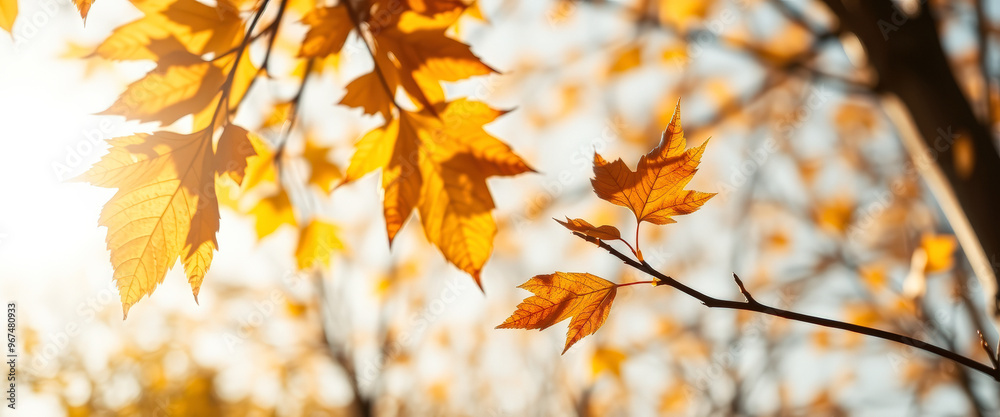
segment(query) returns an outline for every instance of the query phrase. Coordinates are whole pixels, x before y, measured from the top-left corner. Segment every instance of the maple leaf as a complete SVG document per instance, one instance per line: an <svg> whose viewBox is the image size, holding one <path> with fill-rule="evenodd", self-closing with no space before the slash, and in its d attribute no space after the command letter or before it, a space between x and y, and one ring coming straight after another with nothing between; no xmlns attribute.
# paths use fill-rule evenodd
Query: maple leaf
<svg viewBox="0 0 1000 417"><path fill-rule="evenodd" d="M496 175L514 175L532 170L509 147L487 133L481 125L503 114L483 103L463 100L437 105L435 112L441 117L435 117L428 109L417 112L402 111L385 125L368 133L359 141L346 173L344 182L350 182L381 168L384 214L390 243L413 210L419 210L426 237L441 250L447 260L470 274L481 287L480 271L492 252L492 242L497 230L491 211L494 207L493 200L485 181L488 177Z"/></svg>
<svg viewBox="0 0 1000 417"><path fill-rule="evenodd" d="M698 147L686 150L686 143L681 124L680 102L678 102L673 116L656 147L640 158L634 173L620 158L610 163L595 152L594 161L594 177L591 181L595 192L599 197L612 203L629 208L634 214L638 224L644 221L660 225L674 223L672 216L693 213L716 194L683 189L697 171L700 160L708 141Z"/></svg>
<svg viewBox="0 0 1000 417"><path fill-rule="evenodd" d="M18 0L0 0L0 27L10 33L18 13Z"/></svg>
<svg viewBox="0 0 1000 417"><path fill-rule="evenodd" d="M299 57L317 58L339 53L354 27L346 7L342 4L332 7L318 7L303 17L302 22L310 27L302 43L299 53Z"/></svg>
<svg viewBox="0 0 1000 417"><path fill-rule="evenodd" d="M557 272L553 274L536 276L518 287L535 293L521 302L514 313L496 328L501 329L534 329L543 330L561 321L571 317L563 354L574 344L584 337L594 333L606 320L617 292L618 285L599 277L586 273L573 273Z"/></svg>
<svg viewBox="0 0 1000 417"><path fill-rule="evenodd" d="M200 56L209 52L219 56L236 46L244 34L244 25L237 8L228 1L219 1L220 7L212 7L194 0L148 0L132 2L143 13L143 17L115 29L95 50L95 54L107 59L118 60L156 60L175 52L186 51Z"/></svg>
<svg viewBox="0 0 1000 417"><path fill-rule="evenodd" d="M139 80L131 84L103 114L121 114L130 119L137 119L143 122L159 121L164 125L169 125L185 115L207 108L222 86L226 78L221 68L211 62L207 62L188 52L181 52L164 59L158 67Z"/></svg>
<svg viewBox="0 0 1000 417"><path fill-rule="evenodd" d="M152 134L142 134L110 140L111 148L108 154L79 178L94 185L119 189L101 212L99 223L108 228L107 242L125 316L133 305L143 297L151 294L177 260L181 259L196 300L203 279L217 245L215 236L219 226L219 212L215 192L215 171L229 171L227 158L216 158L212 148L212 136L207 130L188 134L160 131Z"/></svg>

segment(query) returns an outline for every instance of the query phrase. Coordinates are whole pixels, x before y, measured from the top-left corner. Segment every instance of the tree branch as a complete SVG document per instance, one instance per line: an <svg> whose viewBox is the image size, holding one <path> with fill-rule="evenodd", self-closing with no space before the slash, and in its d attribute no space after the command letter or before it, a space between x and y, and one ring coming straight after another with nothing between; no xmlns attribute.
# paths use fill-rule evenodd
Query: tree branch
<svg viewBox="0 0 1000 417"><path fill-rule="evenodd" d="M799 313L768 306L754 300L737 275L733 276L747 300L742 302L719 299L700 292L658 271L644 261L640 263L630 258L605 242L578 232L572 232L576 236L595 244L620 259L626 264L657 279L656 285L664 285L672 287L698 300L708 307L756 312L787 319L866 335L917 348L966 366L989 376L995 380L1000 381L1000 373L997 369L952 351L906 336L882 330Z"/></svg>

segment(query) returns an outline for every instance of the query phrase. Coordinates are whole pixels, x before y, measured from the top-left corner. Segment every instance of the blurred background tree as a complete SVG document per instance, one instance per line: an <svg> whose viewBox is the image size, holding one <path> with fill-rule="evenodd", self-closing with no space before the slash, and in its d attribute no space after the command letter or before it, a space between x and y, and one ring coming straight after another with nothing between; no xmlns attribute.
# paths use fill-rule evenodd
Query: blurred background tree
<svg viewBox="0 0 1000 417"><path fill-rule="evenodd" d="M628 211L593 199L589 180L592 152L633 160L656 144L678 98L684 97L686 137L694 144L714 138L691 188L720 193L705 208L674 225L642 229L643 253L651 265L706 293L738 300L729 275L737 271L757 298L775 306L915 336L988 363L975 330L997 348L995 255L1000 249L993 185L1000 183L995 139L1000 101L999 4L983 1L787 0L481 1L477 6L484 20L467 14L448 29L500 73L447 85L448 97L469 96L512 111L487 127L540 172L491 182L499 229L492 258L482 274L485 298L468 275L447 264L413 224L403 229L388 250L375 177L329 191L310 186L310 169L322 161L345 168L358 138L381 123L337 103L349 81L370 69L363 41L352 35L342 53L312 71L294 128L271 119L275 102L297 95L304 61L295 56L307 27L299 22L313 2L291 2L269 82L250 91L244 120L268 140L288 135L286 186L295 207L263 212L239 203L223 211L219 251L195 305L179 270L123 322L103 239L93 220L110 194L66 181L100 158L103 141L150 127L94 114L152 67L143 62L117 63L89 55L112 30L141 16L125 0L100 0L93 5L84 29L73 3L22 2L9 41L0 42L0 108L10 160L0 165L3 195L20 198L0 208L1 292L19 303L25 381L19 393L24 415L836 415L861 414L992 415L1000 411L997 384L987 377L907 347L768 317L707 309L676 291L623 289L604 328L560 357L563 327L542 333L492 330L527 293L514 287L531 276L556 270L589 271L620 283L641 279L610 256L568 234L550 218L580 217L621 226L635 221ZM301 270L294 255L300 232L314 216L335 222L344 248L335 250L329 267Z"/></svg>

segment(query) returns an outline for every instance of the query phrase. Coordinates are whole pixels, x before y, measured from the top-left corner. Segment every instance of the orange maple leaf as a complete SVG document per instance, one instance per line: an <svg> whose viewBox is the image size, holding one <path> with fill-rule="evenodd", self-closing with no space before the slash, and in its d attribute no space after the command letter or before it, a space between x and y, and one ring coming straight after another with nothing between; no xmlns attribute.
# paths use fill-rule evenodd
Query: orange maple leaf
<svg viewBox="0 0 1000 417"><path fill-rule="evenodd" d="M597 331L607 319L619 285L588 273L573 273L558 272L548 275L538 275L518 287L530 291L535 294L527 298L517 306L517 310L496 329L534 329L543 330L561 321L571 317L563 354L579 340Z"/></svg>
<svg viewBox="0 0 1000 417"><path fill-rule="evenodd" d="M674 223L672 216L693 213L716 194L683 189L696 173L708 139L700 146L685 151L686 143L681 124L680 104L678 101L674 114L657 147L641 157L634 172L620 159L610 163L596 152L594 158L594 177L591 181L595 192L599 197L612 203L629 208L634 214L638 223L645 221L660 225Z"/></svg>
<svg viewBox="0 0 1000 417"><path fill-rule="evenodd" d="M437 118L428 110L418 112L400 111L399 116L382 127L367 133L356 145L356 151L347 170L344 182L354 181L373 171L381 169L382 177L384 215L390 243L414 209L419 210L426 237L442 251L448 261L470 274L480 286L480 271L492 252L492 242L497 230L492 214L493 200L486 183L487 177L513 175L529 171L530 167L505 144L487 133L482 127L503 113L481 103L463 99L436 106Z"/></svg>

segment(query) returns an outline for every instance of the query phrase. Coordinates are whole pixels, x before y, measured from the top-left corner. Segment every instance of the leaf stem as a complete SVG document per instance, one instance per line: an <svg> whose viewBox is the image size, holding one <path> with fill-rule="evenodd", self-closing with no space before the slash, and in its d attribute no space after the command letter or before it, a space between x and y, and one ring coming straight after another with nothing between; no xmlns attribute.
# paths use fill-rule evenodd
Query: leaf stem
<svg viewBox="0 0 1000 417"><path fill-rule="evenodd" d="M639 243L639 229L641 225L641 221L637 220L635 232L635 247L633 251L636 257L639 261L644 262L644 260L641 254L641 251Z"/></svg>
<svg viewBox="0 0 1000 417"><path fill-rule="evenodd" d="M616 284L617 287L623 287L642 284L653 284L657 281L651 280L648 280L644 281L639 281L622 284Z"/></svg>
<svg viewBox="0 0 1000 417"><path fill-rule="evenodd" d="M708 307L715 308L750 311L831 328L835 328L855 333L862 334L914 347L966 366L989 376L995 380L1000 382L1000 370L944 348L906 336L891 332L829 319L813 316L767 306L755 300L742 284L741 280L734 274L735 279L747 301L731 301L716 298L700 292L652 268L648 263L631 259L603 241L578 232L573 232L576 236L595 244L623 261L627 265L657 279L658 284L672 287L698 300Z"/></svg>

